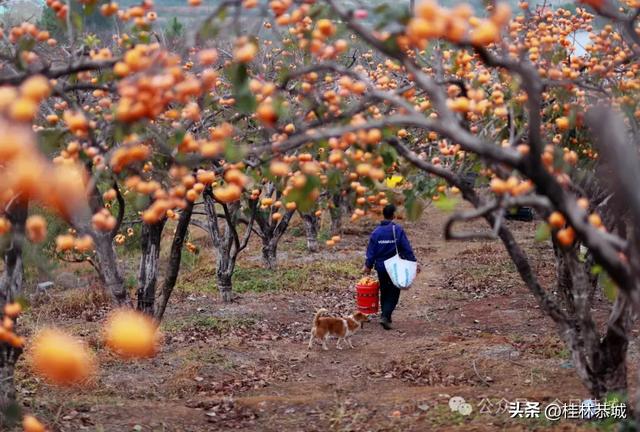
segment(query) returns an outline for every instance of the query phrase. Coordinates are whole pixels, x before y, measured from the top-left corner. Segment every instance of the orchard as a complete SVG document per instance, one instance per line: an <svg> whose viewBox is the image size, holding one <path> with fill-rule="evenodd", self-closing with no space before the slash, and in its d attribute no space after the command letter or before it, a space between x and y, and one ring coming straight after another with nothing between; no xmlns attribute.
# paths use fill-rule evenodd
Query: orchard
<svg viewBox="0 0 640 432"><path fill-rule="evenodd" d="M461 424L483 430L533 429L539 423L517 423L507 405L502 415L481 410L482 401L527 399L535 404L576 399L625 405L626 415L571 418L566 410L557 427L635 427L638 365L636 317L640 301L640 161L636 141L640 135L640 29L640 3L632 0L585 0L574 2L487 2L287 0L210 0L122 2L49 0L24 20L6 1L0 37L0 239L3 262L0 287L0 424L4 430L265 430L266 426L287 430L437 430ZM345 318L356 310L355 285L377 283L374 275L362 275L368 237L392 204L397 207L421 270L411 288L402 293L392 333L380 330L373 315L354 338L355 349L307 352L305 344L318 309ZM450 403L459 395L470 409Z"/></svg>

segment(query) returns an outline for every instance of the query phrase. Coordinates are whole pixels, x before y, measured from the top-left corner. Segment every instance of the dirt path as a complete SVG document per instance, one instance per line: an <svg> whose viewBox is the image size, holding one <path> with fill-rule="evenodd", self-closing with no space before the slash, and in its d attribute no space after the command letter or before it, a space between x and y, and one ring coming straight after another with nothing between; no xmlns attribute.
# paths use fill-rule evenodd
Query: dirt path
<svg viewBox="0 0 640 432"><path fill-rule="evenodd" d="M546 402L556 399L566 402L587 397L551 324L538 310L530 294L526 291L498 242L445 242L441 233L446 216L432 209L417 223L403 223L423 268L412 288L403 294L394 316L394 330L384 331L375 320L352 338L356 349L336 350L333 340L327 353L318 345L309 352L306 347L312 315L321 306L338 313L346 313L355 307L352 286L358 275L346 276L343 268L360 267L369 229L348 235L337 249L312 256L315 267L306 268L311 256L296 249L296 239L288 239L281 254L282 279L273 281L268 272L252 267L248 284L284 284L291 273L306 271L300 290L243 293L238 301L228 305L219 303L213 290L208 289L213 273L208 256L181 276L181 288L173 299L163 326L167 336L162 353L153 360L125 364L113 358L96 342L101 361L101 373L94 387L70 394L51 389L22 372L21 391L28 410L38 413L59 431L198 431L221 430L290 431L561 430L581 430L582 424L569 422L557 424L540 419L512 419L500 409L505 400L525 399ZM534 224L517 224L512 227L529 252L544 284L553 270L543 258L546 245L534 243ZM89 323L82 319L65 320L74 332L93 340L105 311L99 310ZM449 410L448 403L452 396L463 397L474 409L468 416ZM259 245L253 245L254 252L243 259L254 266ZM40 323L47 320L35 313L31 320Z"/></svg>
<svg viewBox="0 0 640 432"><path fill-rule="evenodd" d="M538 400L573 399L587 396L571 372L560 367L565 360L553 357L558 346L551 324L540 314L532 300L516 279L505 281L519 289L506 295L469 300L464 294L446 287L447 273L452 267L471 273L475 272L473 259L465 262L465 252L471 251L483 256L496 254L498 263L506 259L498 243L467 243L445 242L442 236L443 216L431 213L428 221L408 225L408 234L424 267L410 291L404 292L394 318L394 330L385 332L374 320L355 336L356 349L336 350L334 345L325 353L318 345L308 354L304 345L313 311L324 304L312 305L297 313L291 308L283 314L277 310L267 319L299 323L305 337L293 344L285 340L264 348L289 374L286 381L237 397L234 402L256 412L255 430L400 430L455 429L502 430L508 423L510 428L541 426L534 421L520 425L511 423L508 414L494 415L473 413L469 418L450 411L447 403L452 396L463 396L477 410L477 405L484 397L496 404L500 399L533 398ZM537 343L552 354L527 358L517 344L528 350L527 343ZM304 299L289 299L294 305Z"/></svg>
<svg viewBox="0 0 640 432"><path fill-rule="evenodd" d="M329 352L323 352L318 345L309 353L292 382L280 386L268 393L273 399L265 398L264 409L286 407L293 415L297 399L301 414L307 416L305 409L310 403L329 408L323 415L335 429L359 430L361 422L372 423L371 427L375 428L376 417L388 417L404 429L415 419L408 422L402 419L402 411L419 407L418 412L427 412L433 408L433 399L438 396L446 398L446 384L458 380L455 375L444 376L432 360L451 320L457 320L455 315L439 316L433 312L441 307L440 301L434 301L439 287L443 285L444 278L437 259L449 260L453 258L460 246L445 248L439 232L410 229L409 233L424 267L411 290L402 293L400 305L394 316L394 329L390 331L383 330L375 317L354 339L357 346L354 350L337 351L332 343ZM300 420L291 415L288 419L282 418L273 425L271 431L298 425ZM428 385L407 388L402 381L412 381ZM307 424L308 430L322 430L322 425ZM255 402L262 398L254 396L248 400ZM462 394L463 388L458 388L458 394Z"/></svg>

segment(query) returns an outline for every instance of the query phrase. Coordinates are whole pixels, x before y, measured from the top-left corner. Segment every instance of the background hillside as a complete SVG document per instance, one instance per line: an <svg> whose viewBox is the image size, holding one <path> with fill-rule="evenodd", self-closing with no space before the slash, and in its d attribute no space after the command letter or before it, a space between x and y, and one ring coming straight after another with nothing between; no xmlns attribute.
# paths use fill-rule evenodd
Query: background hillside
<svg viewBox="0 0 640 432"><path fill-rule="evenodd" d="M189 7L186 0L154 0L158 14L158 22L163 29L175 18L183 25L187 26L206 15L216 7L220 0L212 0L204 1L202 6L198 8ZM9 27L25 20L36 22L41 19L43 2L39 0L9 0L0 5L0 21L4 27ZM566 0L531 0L531 4L541 4L545 3L554 7L563 7L569 9L575 9L574 1ZM486 3L482 0L471 0L469 2L480 14ZM400 3L383 0L367 0L367 4L374 6L386 3L395 5ZM462 2L454 0L439 0L443 6L452 7ZM141 0L121 0L120 4L125 7L139 4ZM519 2L515 0L507 0L515 10ZM345 0L344 4L358 4L353 0ZM400 0L408 5L410 0Z"/></svg>

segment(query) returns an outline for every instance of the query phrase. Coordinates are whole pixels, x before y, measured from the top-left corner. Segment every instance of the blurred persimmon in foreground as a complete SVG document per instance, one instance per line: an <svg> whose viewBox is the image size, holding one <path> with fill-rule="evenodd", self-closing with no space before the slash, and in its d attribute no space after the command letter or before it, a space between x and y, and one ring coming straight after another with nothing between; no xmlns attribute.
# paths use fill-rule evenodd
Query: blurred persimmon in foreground
<svg viewBox="0 0 640 432"><path fill-rule="evenodd" d="M22 312L22 307L19 303L16 302L12 303L7 303L4 308L4 315L9 318L14 319L19 316Z"/></svg>
<svg viewBox="0 0 640 432"><path fill-rule="evenodd" d="M23 419L23 428L24 432L45 432L46 430L45 426L36 418L30 415L26 415Z"/></svg>
<svg viewBox="0 0 640 432"><path fill-rule="evenodd" d="M95 369L95 359L85 344L79 339L56 329L44 329L37 334L30 349L30 362L34 372L53 384L64 386L69 386L82 383L87 380Z"/></svg>
<svg viewBox="0 0 640 432"><path fill-rule="evenodd" d="M105 337L106 345L119 356L130 359L137 358L145 358L154 356L158 350L160 338L160 333L155 321L142 313L131 310L118 310L113 313L108 320L105 329Z"/></svg>

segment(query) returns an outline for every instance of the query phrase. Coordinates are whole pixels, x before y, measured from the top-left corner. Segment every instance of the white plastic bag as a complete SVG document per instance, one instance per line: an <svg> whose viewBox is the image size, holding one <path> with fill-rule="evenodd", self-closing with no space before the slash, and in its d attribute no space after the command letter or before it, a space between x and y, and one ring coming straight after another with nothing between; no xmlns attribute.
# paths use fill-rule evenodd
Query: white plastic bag
<svg viewBox="0 0 640 432"><path fill-rule="evenodd" d="M417 272L417 262L402 259L399 255L397 246L397 242L395 234L395 225L393 225L394 242L396 247L396 255L384 261L385 268L390 277L390 278L394 285L400 289L408 289L414 280Z"/></svg>

